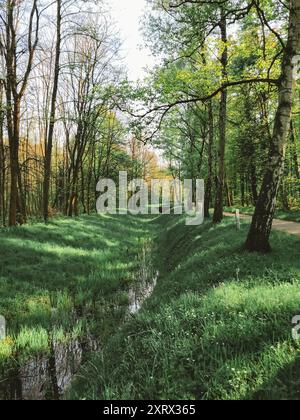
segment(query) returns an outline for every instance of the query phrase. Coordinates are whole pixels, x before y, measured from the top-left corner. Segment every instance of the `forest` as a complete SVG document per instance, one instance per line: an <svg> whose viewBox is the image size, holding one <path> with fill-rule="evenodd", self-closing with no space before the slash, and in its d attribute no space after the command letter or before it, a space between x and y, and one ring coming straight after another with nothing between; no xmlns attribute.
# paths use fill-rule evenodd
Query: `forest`
<svg viewBox="0 0 300 420"><path fill-rule="evenodd" d="M137 399L194 400L211 399L299 399L299 341L292 337L293 320L299 314L300 168L300 0L142 0L144 12L140 19L143 48L151 52L155 64L146 70L144 77L132 81L124 63L123 41L107 0L0 0L0 314L6 322L6 336L0 340L0 399ZM184 226L184 218L174 215L96 215L97 185L101 178L119 181L119 173L126 171L130 180L140 178L149 184L153 179L174 180L205 180L204 225L193 228Z"/></svg>

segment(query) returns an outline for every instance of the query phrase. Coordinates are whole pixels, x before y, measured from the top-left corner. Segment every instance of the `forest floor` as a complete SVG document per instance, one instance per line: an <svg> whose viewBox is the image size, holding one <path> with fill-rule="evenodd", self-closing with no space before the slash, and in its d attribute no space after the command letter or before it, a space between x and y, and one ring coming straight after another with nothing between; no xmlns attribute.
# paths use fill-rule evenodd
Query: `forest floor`
<svg viewBox="0 0 300 420"><path fill-rule="evenodd" d="M209 223L196 227L186 227L184 218L177 216L140 217L124 216L92 216L71 220L62 218L53 220L49 225L34 224L15 229L0 229L1 270L0 275L0 314L7 318L8 337L0 342L0 361L1 377L5 378L11 370L40 354L51 355L53 341L64 343L78 338L82 342L87 333L99 338L102 347L94 354L87 352L82 368L66 398L77 399L281 399L300 399L300 342L292 339L292 319L300 313L300 260L299 256L300 238L273 230L272 237L273 252L267 255L251 254L241 251L249 226L248 219L242 220L241 232L236 232L232 218L227 218L216 228ZM161 273L154 291L137 314L128 318L129 290L130 286L141 281L141 266L145 266L144 250L148 253L146 265L152 266Z"/></svg>
<svg viewBox="0 0 300 420"><path fill-rule="evenodd" d="M273 222L273 229L289 234L293 235L300 236L300 224L299 222L295 222L282 219L282 220L278 219L274 219ZM245 214L240 214L240 217L245 220L251 221L253 216ZM235 213L228 213L226 212L223 214L227 217L235 217Z"/></svg>
<svg viewBox="0 0 300 420"><path fill-rule="evenodd" d="M296 208L288 211L286 211L278 209L276 210L275 217L277 220L283 220L295 222L300 222L300 209ZM254 208L253 206L250 206L246 207L228 207L224 210L230 213L235 213L236 209L239 209L242 214L248 215L252 215L254 212Z"/></svg>
<svg viewBox="0 0 300 420"><path fill-rule="evenodd" d="M112 336L99 356L94 357L85 367L67 398L109 399L300 399L300 342L292 338L292 319L300 313L300 260L299 256L300 238L273 230L272 237L273 252L267 255L252 254L241 251L249 228L249 220L242 220L241 232L237 232L231 218L226 218L221 225L214 227L209 223L198 227L186 227L183 219L175 216L171 218L161 218L156 241L156 265L160 272L160 277L154 292L137 315Z"/></svg>

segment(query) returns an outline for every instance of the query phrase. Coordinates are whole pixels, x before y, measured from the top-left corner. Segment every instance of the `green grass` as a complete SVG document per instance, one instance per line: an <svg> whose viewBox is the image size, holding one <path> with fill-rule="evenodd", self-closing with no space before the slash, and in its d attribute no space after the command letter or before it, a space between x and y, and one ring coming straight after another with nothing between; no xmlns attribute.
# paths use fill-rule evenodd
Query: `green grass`
<svg viewBox="0 0 300 420"><path fill-rule="evenodd" d="M292 318L300 312L300 239L276 232L272 234L273 253L268 255L249 254L241 251L248 229L247 222L242 221L242 232L236 232L232 220L227 220L217 227L213 227L209 224L196 228L186 227L179 217L167 219L162 217L157 245L156 264L161 274L158 284L152 296L138 315L113 335L102 352L85 365L67 398L82 399L223 399L300 399L300 343L292 339Z"/></svg>
<svg viewBox="0 0 300 420"><path fill-rule="evenodd" d="M0 341L0 378L7 377L9 370L21 365L35 355L49 353L51 340L58 342L65 342L78 338L82 339L88 333L104 342L123 321L128 303L127 291L130 284L134 282L140 266L139 256L144 243L149 237L151 228L146 217L138 220L132 217L93 216L79 218L75 220L59 218L46 225L37 223L12 229L0 228L0 314L6 318L8 330L6 339Z"/></svg>
<svg viewBox="0 0 300 420"><path fill-rule="evenodd" d="M300 222L300 209L296 208L288 211L286 211L278 209L277 208L275 216L277 219L289 221ZM237 208L240 209L241 213L246 214L252 215L254 212L254 208L253 206L245 207L240 207L236 206L238 207L229 207L225 208L225 211L230 212L235 212Z"/></svg>
<svg viewBox="0 0 300 420"><path fill-rule="evenodd" d="M50 338L62 342L84 337L88 333L99 337L103 350L89 359L83 367L67 398L79 399L300 399L300 343L291 339L292 318L300 313L300 239L277 232L272 233L273 252L268 255L249 254L241 251L248 229L247 221L242 221L242 232L236 232L234 224L230 218L215 228L208 224L197 227L186 227L183 219L177 216L143 217L91 216L72 220L60 218L47 225L34 224L15 229L0 229L0 314L6 316L8 327L8 337L0 342L0 373L5 377L10 369L24 363L34 355L48 353ZM152 258L160 276L156 289L139 314L124 325L124 318L128 302L127 289L136 280L141 265L140 253L150 238L155 244Z"/></svg>

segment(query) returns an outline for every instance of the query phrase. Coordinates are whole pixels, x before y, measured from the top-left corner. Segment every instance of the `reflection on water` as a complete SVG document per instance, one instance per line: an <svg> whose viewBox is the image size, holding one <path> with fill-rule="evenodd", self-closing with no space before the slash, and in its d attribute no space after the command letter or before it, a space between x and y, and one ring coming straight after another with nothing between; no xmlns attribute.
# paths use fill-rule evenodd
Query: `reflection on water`
<svg viewBox="0 0 300 420"><path fill-rule="evenodd" d="M138 313L146 299L148 299L152 294L156 285L159 276L159 272L153 269L153 264L151 259L152 251L152 246L151 242L144 244L139 259L140 269L137 275L136 280L129 290L128 294L129 296L129 314L132 315Z"/></svg>
<svg viewBox="0 0 300 420"><path fill-rule="evenodd" d="M141 284L137 285L136 287L132 287L129 291L129 315L133 315L139 312L145 300L149 298L152 294L157 283L158 278L159 276L159 272L156 272L155 276L150 280L148 279Z"/></svg>
<svg viewBox="0 0 300 420"><path fill-rule="evenodd" d="M83 363L85 355L91 353L100 351L100 346L98 342L90 337L85 337L84 341L74 340L67 343L58 343L52 342L51 347L50 354L37 356L18 369L10 372L10 377L0 383L0 399L5 400L55 400L59 399L63 396L70 386L74 377ZM160 273L154 271L151 260L151 252L150 245L145 244L143 248L142 252L139 256L140 269L135 282L128 291L129 301L128 309L127 313L131 316L138 313L146 299L150 297L156 285Z"/></svg>
<svg viewBox="0 0 300 420"><path fill-rule="evenodd" d="M77 373L83 361L83 356L85 351L97 351L99 348L98 343L90 339L84 343L77 340L72 341L66 344L58 343L52 345L51 354L46 356L38 356L32 359L17 370L11 373L11 376L0 384L0 393L1 399L12 400L32 400L59 399L66 391L69 387L75 374Z"/></svg>

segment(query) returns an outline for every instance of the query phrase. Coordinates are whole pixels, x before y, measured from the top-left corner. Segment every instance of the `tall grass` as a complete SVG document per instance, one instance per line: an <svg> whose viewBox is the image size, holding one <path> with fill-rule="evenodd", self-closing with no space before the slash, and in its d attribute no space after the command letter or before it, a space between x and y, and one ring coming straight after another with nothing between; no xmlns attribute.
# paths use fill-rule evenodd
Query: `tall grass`
<svg viewBox="0 0 300 420"><path fill-rule="evenodd" d="M156 264L161 274L157 287L141 312L112 337L103 352L86 365L69 397L95 399L238 399L300 399L300 343L292 340L292 318L300 312L300 239L276 232L272 236L273 253L269 255L248 254L241 250L248 230L247 222L243 221L241 232L236 232L232 220L227 220L216 228L209 224L196 228L187 228L179 217L161 219Z"/></svg>
<svg viewBox="0 0 300 420"><path fill-rule="evenodd" d="M128 288L139 269L139 262L137 257L141 251L141 244L148 239L153 228L146 218L138 220L132 217L92 216L73 219L58 218L47 225L38 223L13 229L0 229L0 314L7 318L7 339L0 341L0 377L5 378L9 373L9 369L24 363L36 354L49 353L51 340L63 342L89 334L103 342L115 331L123 320L125 308L128 303Z"/></svg>

